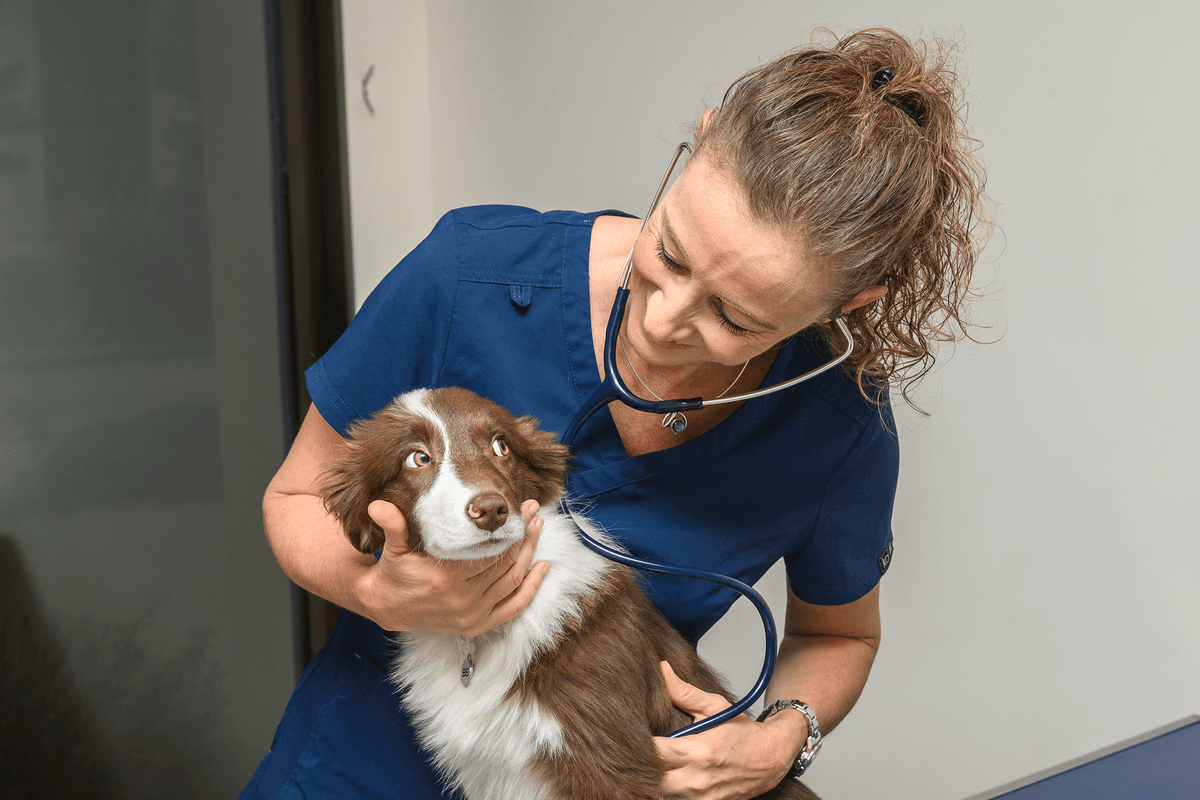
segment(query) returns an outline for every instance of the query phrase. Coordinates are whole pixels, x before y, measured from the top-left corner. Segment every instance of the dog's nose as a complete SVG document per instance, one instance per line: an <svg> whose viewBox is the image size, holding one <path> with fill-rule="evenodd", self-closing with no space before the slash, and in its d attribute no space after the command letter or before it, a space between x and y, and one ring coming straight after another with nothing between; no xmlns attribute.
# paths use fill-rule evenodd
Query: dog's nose
<svg viewBox="0 0 1200 800"><path fill-rule="evenodd" d="M493 492L487 492L476 496L467 504L466 511L467 515L479 529L489 532L493 532L505 523L509 512L507 503L500 494Z"/></svg>

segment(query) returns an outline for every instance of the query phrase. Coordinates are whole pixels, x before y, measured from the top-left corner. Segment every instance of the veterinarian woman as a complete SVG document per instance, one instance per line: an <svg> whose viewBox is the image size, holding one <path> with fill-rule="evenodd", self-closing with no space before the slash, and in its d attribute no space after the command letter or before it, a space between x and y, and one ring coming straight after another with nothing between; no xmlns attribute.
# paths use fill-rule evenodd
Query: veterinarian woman
<svg viewBox="0 0 1200 800"><path fill-rule="evenodd" d="M390 657L385 631L422 629L476 635L518 615L536 592L548 565L531 562L540 522L531 516L525 544L488 563L437 563L407 552L404 514L380 500L370 510L388 538L379 560L356 552L318 497L324 468L343 450L346 427L410 388L462 385L560 432L597 385L605 323L628 254L633 253L628 310L621 332L618 370L643 397L718 397L780 382L830 360L845 345L829 320L841 314L854 336L854 353L842 367L772 396L688 412L679 434L663 418L615 404L589 421L575 442L569 492L632 552L655 560L716 570L751 583L784 558L790 587L783 645L765 701L795 700L811 709L823 735L835 728L860 695L880 642L879 587L892 555L890 519L899 465L887 390L927 369L933 345L961 333L962 305L982 240L982 172L970 154L955 76L891 31L875 29L788 53L744 75L699 122L693 155L642 230L641 221L617 212L583 214L497 206L454 210L374 291L339 342L306 374L313 406L263 502L267 535L283 570L299 585L350 610L300 679L272 747L242 797L442 797L385 673ZM690 738L656 740L666 769L660 794L681 798L747 798L781 781L813 733L807 715L790 704L759 723L744 717ZM727 610L735 596L705 583L647 575L649 595L668 619L693 643ZM711 715L724 702L667 679L675 704L695 715ZM646 175L647 201L659 175Z"/></svg>

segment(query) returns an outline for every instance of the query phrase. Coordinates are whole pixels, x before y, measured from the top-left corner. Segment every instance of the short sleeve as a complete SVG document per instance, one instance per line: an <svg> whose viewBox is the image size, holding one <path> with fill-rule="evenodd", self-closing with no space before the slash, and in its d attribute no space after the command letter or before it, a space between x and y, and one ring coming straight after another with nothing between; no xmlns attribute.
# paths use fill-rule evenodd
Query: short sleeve
<svg viewBox="0 0 1200 800"><path fill-rule="evenodd" d="M453 211L443 217L428 236L388 274L372 292L339 340L306 373L306 384L312 400L327 422L344 435L350 422L369 416L401 393L416 387L434 385L444 359L459 272L459 261Z"/></svg>
<svg viewBox="0 0 1200 800"><path fill-rule="evenodd" d="M892 430L891 415L885 411L864 428L832 472L824 493L813 533L800 551L786 557L788 579L794 593L805 602L821 605L842 605L861 598L875 586L890 565L892 550L891 520L899 469L899 447Z"/></svg>

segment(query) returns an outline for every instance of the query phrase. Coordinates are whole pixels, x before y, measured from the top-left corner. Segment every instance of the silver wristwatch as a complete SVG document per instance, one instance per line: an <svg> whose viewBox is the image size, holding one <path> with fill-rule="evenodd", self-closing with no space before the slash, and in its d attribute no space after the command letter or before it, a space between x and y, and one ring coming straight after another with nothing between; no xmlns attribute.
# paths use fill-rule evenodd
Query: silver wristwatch
<svg viewBox="0 0 1200 800"><path fill-rule="evenodd" d="M805 745L789 773L790 777L799 778L807 770L821 748L822 740L816 715L808 705L796 700L777 700L765 708L758 718L757 722L762 722L783 708L792 708L803 714L807 720L809 733Z"/></svg>

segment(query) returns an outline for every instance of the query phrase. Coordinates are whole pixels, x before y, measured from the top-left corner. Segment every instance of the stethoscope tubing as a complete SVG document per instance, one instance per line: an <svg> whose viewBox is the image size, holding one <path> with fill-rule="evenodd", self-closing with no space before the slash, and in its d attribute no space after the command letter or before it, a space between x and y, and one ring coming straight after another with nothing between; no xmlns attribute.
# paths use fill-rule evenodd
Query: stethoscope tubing
<svg viewBox="0 0 1200 800"><path fill-rule="evenodd" d="M839 317L833 319L846 343L844 351L830 361L802 375L784 382L748 393L711 400L696 398L649 401L635 395L620 377L616 357L616 346L629 295L628 283L632 268L632 249L626 262L606 328L603 356L603 380L575 414L561 438L563 444L572 447L582 426L600 409L617 399L636 410L659 415L697 410L708 406L745 401L778 392L810 379L840 364L853 352L854 342L846 323ZM776 625L771 610L762 596L751 586L734 578L711 571L664 564L636 557L607 546L587 534L563 498L560 506L576 523L581 541L594 552L612 561L647 572L698 580L730 588L750 600L762 619L766 640L764 662L757 681L747 694L725 710L669 734L669 738L676 738L708 730L745 712L766 690L776 663L778 641ZM643 221L643 228L658 205L677 162L684 151L692 148L684 142L678 148Z"/></svg>
<svg viewBox="0 0 1200 800"><path fill-rule="evenodd" d="M769 606L761 594L751 586L734 578L709 571L664 564L636 557L609 547L586 534L583 525L576 521L576 526L581 540L589 549L610 560L643 571L704 581L729 588L748 598L754 605L762 620L766 638L765 658L759 677L749 693L728 708L669 734L667 738L677 738L701 732L714 727L747 711L766 690L775 666L778 645L776 625ZM574 519L565 497L561 502L562 509Z"/></svg>

